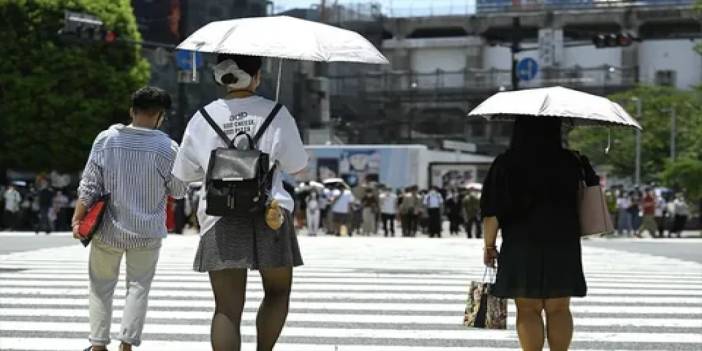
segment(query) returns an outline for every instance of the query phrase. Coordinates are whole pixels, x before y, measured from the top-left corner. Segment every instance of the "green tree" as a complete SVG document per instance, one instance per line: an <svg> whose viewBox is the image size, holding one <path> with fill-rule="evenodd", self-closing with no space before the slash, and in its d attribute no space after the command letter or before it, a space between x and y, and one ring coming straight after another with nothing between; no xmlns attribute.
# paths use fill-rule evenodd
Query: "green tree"
<svg viewBox="0 0 702 351"><path fill-rule="evenodd" d="M64 10L89 13L100 18L108 29L116 31L120 39L139 41L140 36L129 0L0 0L0 105L0 116L2 120L0 131L0 169L15 168L24 170L41 171L55 169L65 171L79 171L84 164L92 142L99 131L114 123L128 121L129 94L148 81L150 71L148 63L141 55L141 47L123 42L112 43L68 41L57 34L63 26Z"/></svg>
<svg viewBox="0 0 702 351"><path fill-rule="evenodd" d="M702 175L702 160L689 157L684 157L668 164L662 174L662 178L665 184L677 190L684 190L689 201L690 200L698 200L702 199L702 182L699 180Z"/></svg>
<svg viewBox="0 0 702 351"><path fill-rule="evenodd" d="M699 92L678 90L669 87L651 86L641 86L629 91L613 95L611 99L620 103L635 118L635 105L632 99L637 96L642 102L642 116L639 121L643 128L642 135L642 182L662 181L661 174L670 157L671 112L667 109L674 107L677 115L676 152L678 158L700 159L702 155L702 111ZM635 130L628 128L610 128L612 144L610 154L605 154L608 138L608 128L596 127L594 128L578 128L571 132L569 139L572 147L581 151L590 157L594 164L602 166L606 165L610 167L613 175L623 177L633 176L635 164Z"/></svg>

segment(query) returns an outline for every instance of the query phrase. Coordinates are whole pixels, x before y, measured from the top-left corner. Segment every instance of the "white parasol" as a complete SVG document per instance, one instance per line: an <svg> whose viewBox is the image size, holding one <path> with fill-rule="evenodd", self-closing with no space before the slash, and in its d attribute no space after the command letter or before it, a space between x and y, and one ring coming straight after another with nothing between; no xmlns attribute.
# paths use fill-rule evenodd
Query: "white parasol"
<svg viewBox="0 0 702 351"><path fill-rule="evenodd" d="M326 186L330 186L339 184L345 187L350 189L350 186L341 178L328 178L330 179L322 180L324 181L322 183Z"/></svg>
<svg viewBox="0 0 702 351"><path fill-rule="evenodd" d="M366 38L355 32L324 24L285 16L273 16L271 17L256 17L212 22L199 29L183 41L177 48L197 52L238 54L279 58L278 85L276 91L276 99L278 98L282 65L282 59L289 59L328 62L350 62L376 64L385 64L390 63Z"/></svg>
<svg viewBox="0 0 702 351"><path fill-rule="evenodd" d="M470 190L482 191L483 185L484 184L478 183L469 183L465 185L465 189Z"/></svg>
<svg viewBox="0 0 702 351"><path fill-rule="evenodd" d="M570 118L576 125L597 125L624 126L642 129L639 123L633 118L618 104L606 98L562 87L543 88L497 93L486 100L468 114L469 117L484 117L490 120L496 119L511 118L515 116L554 117Z"/></svg>
<svg viewBox="0 0 702 351"><path fill-rule="evenodd" d="M316 181L310 181L309 184L310 187L313 188L320 189L324 189L324 185L323 184Z"/></svg>

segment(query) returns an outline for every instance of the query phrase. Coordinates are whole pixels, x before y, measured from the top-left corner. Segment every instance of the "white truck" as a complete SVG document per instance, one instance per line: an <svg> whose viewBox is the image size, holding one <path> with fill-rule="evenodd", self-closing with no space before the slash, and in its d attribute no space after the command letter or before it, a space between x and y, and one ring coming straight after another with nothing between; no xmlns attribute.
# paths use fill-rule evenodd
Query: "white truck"
<svg viewBox="0 0 702 351"><path fill-rule="evenodd" d="M322 180L340 177L352 186L371 181L379 182L394 189L417 185L422 190L434 185L443 188L453 186L457 187L476 182L481 183L494 157L456 151L432 150L423 145L310 145L305 147L311 159L306 170L297 176L298 181Z"/></svg>

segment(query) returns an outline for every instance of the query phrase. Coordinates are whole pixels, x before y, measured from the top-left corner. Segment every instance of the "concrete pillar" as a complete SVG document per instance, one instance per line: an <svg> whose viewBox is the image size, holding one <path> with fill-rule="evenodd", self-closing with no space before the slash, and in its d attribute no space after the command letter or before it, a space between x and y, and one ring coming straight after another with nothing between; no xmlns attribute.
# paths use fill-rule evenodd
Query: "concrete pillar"
<svg viewBox="0 0 702 351"><path fill-rule="evenodd" d="M540 75L544 84L551 85L551 82L559 78L560 78L560 68L562 68L564 56L564 42L563 27L552 26L552 27L539 30L539 55Z"/></svg>

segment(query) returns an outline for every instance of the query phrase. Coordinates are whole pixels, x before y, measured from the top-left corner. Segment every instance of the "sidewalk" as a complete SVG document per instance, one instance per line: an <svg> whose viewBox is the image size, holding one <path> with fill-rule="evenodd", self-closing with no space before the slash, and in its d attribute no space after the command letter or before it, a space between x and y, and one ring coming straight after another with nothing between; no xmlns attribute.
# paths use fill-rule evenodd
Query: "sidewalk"
<svg viewBox="0 0 702 351"><path fill-rule="evenodd" d="M662 238L655 237L651 237L648 232L644 232L642 238L638 238L632 235L627 236L627 235L610 234L608 235L602 236L599 238L608 239L643 239L658 240L669 239L673 240L684 239L702 239L702 232L698 231L682 231L680 238L676 237L678 236L670 237L668 232L666 232L664 237Z"/></svg>

